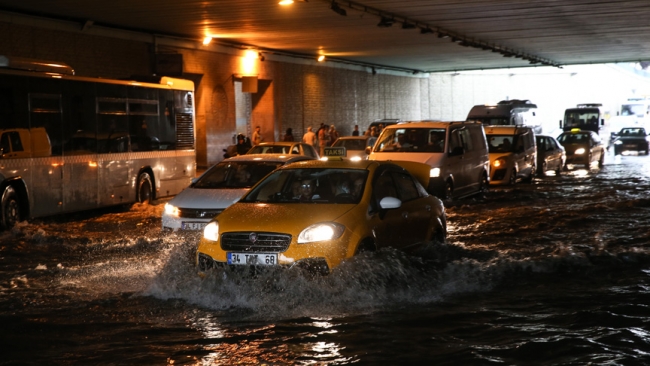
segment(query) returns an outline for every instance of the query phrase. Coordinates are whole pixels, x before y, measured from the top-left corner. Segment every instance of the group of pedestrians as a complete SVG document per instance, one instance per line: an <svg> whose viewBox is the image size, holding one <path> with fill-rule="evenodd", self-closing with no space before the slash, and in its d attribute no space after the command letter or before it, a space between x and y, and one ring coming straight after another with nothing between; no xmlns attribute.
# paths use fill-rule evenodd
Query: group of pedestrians
<svg viewBox="0 0 650 366"><path fill-rule="evenodd" d="M327 126L322 122L320 127L317 131L313 131L312 126L309 126L306 133L303 136L303 142L311 145L319 151L320 155L324 155L324 148L332 145L339 137L339 133L336 129L334 125Z"/></svg>

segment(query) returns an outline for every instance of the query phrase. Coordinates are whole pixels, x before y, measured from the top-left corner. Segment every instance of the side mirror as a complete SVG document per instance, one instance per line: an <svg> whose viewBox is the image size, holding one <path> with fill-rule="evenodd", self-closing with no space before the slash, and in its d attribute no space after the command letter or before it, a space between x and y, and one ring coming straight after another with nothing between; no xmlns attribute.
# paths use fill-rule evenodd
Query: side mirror
<svg viewBox="0 0 650 366"><path fill-rule="evenodd" d="M389 196L387 196L380 200L379 204L380 208L385 210L390 209L395 209L401 207L401 201L397 198Z"/></svg>
<svg viewBox="0 0 650 366"><path fill-rule="evenodd" d="M371 146L367 146L365 149L365 152L368 156L371 153L372 149L372 147Z"/></svg>

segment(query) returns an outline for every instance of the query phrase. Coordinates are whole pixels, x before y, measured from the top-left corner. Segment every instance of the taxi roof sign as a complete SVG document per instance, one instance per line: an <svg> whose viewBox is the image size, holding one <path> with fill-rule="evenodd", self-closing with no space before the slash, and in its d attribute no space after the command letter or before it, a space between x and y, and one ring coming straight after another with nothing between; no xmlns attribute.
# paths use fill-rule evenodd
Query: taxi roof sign
<svg viewBox="0 0 650 366"><path fill-rule="evenodd" d="M348 155L345 147L341 146L342 147L325 147L324 150L323 157L325 157L329 160L341 160Z"/></svg>

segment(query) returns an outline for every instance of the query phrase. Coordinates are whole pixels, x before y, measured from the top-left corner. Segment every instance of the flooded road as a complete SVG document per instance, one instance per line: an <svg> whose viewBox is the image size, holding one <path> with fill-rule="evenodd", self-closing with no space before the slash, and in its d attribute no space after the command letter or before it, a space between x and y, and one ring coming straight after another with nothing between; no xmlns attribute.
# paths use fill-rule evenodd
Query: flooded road
<svg viewBox="0 0 650 366"><path fill-rule="evenodd" d="M267 272L252 280L227 271L216 271L203 278L197 276L192 259L198 237L161 233L160 218L164 202L122 210L113 209L21 223L10 232L0 232L0 364L35 364L334 365L354 364L509 365L650 365L650 156L608 156L603 169L574 170L509 187L491 189L484 199L464 199L447 207L449 235L446 243L433 245L417 257L386 249L354 258L326 277L312 279L291 271Z"/></svg>

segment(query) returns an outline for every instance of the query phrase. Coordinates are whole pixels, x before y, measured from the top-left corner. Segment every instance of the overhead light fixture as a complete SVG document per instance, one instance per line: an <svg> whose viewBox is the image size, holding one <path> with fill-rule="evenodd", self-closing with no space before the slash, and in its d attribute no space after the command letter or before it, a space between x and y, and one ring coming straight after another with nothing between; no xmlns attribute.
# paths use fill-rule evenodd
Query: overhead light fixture
<svg viewBox="0 0 650 366"><path fill-rule="evenodd" d="M325 55L319 55L317 59L318 62L323 62L325 59Z"/></svg>
<svg viewBox="0 0 650 366"><path fill-rule="evenodd" d="M282 0L277 4L284 6L290 5L294 3L294 1L292 0Z"/></svg>
<svg viewBox="0 0 650 366"><path fill-rule="evenodd" d="M203 45L207 46L208 45L210 44L212 40L212 36L205 36L203 40Z"/></svg>
<svg viewBox="0 0 650 366"><path fill-rule="evenodd" d="M376 25L379 27L384 27L384 28L393 26L394 20L394 19L382 16L380 22Z"/></svg>
<svg viewBox="0 0 650 366"><path fill-rule="evenodd" d="M447 38L450 36L447 34L442 32L438 32L438 38Z"/></svg>
<svg viewBox="0 0 650 366"><path fill-rule="evenodd" d="M331 9L338 14L344 16L348 15L347 14L346 10L342 8L334 1L332 1L331 5Z"/></svg>

